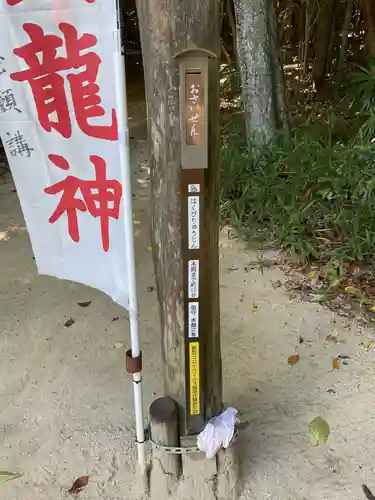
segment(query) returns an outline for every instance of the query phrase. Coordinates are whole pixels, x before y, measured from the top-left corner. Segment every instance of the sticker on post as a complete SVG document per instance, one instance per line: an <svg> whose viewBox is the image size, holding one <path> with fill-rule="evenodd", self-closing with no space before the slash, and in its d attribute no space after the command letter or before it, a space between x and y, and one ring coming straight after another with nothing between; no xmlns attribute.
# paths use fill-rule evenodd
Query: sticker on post
<svg viewBox="0 0 375 500"><path fill-rule="evenodd" d="M188 187L188 192L191 193L199 193L200 191L200 184L189 184Z"/></svg>
<svg viewBox="0 0 375 500"><path fill-rule="evenodd" d="M190 383L190 415L200 415L200 380L199 357L199 342L191 342L189 345L189 361Z"/></svg>
<svg viewBox="0 0 375 500"><path fill-rule="evenodd" d="M199 196L188 196L188 230L189 250L194 250L200 248L200 228L199 224L200 204L199 206L200 201Z"/></svg>
<svg viewBox="0 0 375 500"><path fill-rule="evenodd" d="M188 305L188 337L191 338L198 338L199 336L199 303L197 302L190 302Z"/></svg>
<svg viewBox="0 0 375 500"><path fill-rule="evenodd" d="M188 299L199 299L199 260L189 260L188 265Z"/></svg>

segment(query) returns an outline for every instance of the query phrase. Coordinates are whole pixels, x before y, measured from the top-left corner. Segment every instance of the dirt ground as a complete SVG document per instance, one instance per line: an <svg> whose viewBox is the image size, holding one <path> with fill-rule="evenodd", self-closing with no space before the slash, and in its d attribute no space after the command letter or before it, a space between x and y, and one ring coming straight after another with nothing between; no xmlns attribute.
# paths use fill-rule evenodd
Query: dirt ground
<svg viewBox="0 0 375 500"><path fill-rule="evenodd" d="M365 499L360 485L366 483L374 492L375 378L374 350L363 348L374 337L373 332L336 316L319 305L290 300L282 287L274 288L272 282L285 281L286 277L278 266L263 270L249 262L258 260L256 253L245 250L241 243L228 238L225 230L221 236L220 261L222 341L225 403L239 409L249 424L238 439L243 479L241 499L271 500L348 500ZM78 496L83 500L139 500L141 496L137 478L131 381L125 373L123 345L129 343L129 326L126 312L101 293L83 286L37 275L28 237L12 181L9 177L0 188L0 253L1 271L0 294L0 469L23 472L22 478L0 486L0 500L60 500L68 497L67 491L78 476L90 475L89 486ZM145 141L139 140L133 148L133 161L136 180L135 217L137 268L140 308L140 326L144 359L144 393L145 409L162 391L158 316L148 235L148 214L147 149ZM330 423L331 435L328 444L315 448L308 443L307 424L319 414ZM332 360L339 353L350 357L339 371L332 371ZM145 134L144 123L133 119L131 126L137 139ZM288 366L287 358L298 350L301 360L294 366ZM77 302L92 302L87 308L78 307ZM75 321L69 328L63 325L71 318Z"/></svg>

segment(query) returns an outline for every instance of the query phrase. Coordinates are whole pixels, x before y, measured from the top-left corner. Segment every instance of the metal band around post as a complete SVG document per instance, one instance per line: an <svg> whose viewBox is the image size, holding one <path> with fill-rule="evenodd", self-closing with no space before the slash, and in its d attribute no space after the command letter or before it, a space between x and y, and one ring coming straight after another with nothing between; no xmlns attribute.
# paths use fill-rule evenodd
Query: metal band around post
<svg viewBox="0 0 375 500"><path fill-rule="evenodd" d="M132 357L132 353L131 349L130 349L126 351L126 367L127 373L131 374L138 373L142 371L142 351L141 351L139 356L135 358Z"/></svg>
<svg viewBox="0 0 375 500"><path fill-rule="evenodd" d="M160 451L167 454L171 454L186 455L190 454L203 453L197 446L185 447L176 447L160 445L156 443L149 439L150 444L151 444L153 449ZM229 445L230 448L236 440L238 435L238 429L236 429L232 439Z"/></svg>

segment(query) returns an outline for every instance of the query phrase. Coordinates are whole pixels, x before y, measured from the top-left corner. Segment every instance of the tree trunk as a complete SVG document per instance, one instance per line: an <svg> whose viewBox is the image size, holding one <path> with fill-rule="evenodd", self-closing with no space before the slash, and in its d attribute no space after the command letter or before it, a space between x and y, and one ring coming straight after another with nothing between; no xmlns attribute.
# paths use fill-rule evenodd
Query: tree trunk
<svg viewBox="0 0 375 500"><path fill-rule="evenodd" d="M364 44L366 53L370 56L375 57L375 4L374 0L361 0L360 4L361 8L361 11L365 29L365 33Z"/></svg>
<svg viewBox="0 0 375 500"><path fill-rule="evenodd" d="M347 0L346 3L345 16L342 34L342 39L340 49L338 65L337 74L337 98L339 95L339 93L344 74L344 68L346 57L346 53L348 45L348 39L350 26L353 14L353 8L354 0Z"/></svg>
<svg viewBox="0 0 375 500"><path fill-rule="evenodd" d="M236 50L236 27L233 10L233 0L226 0L226 6L228 18L232 33L233 41L233 51L236 55L237 48Z"/></svg>
<svg viewBox="0 0 375 500"><path fill-rule="evenodd" d="M286 108L285 104L283 74L278 47L277 36L277 22L274 2L270 0L234 0L237 29L237 51L242 83L242 92L247 132L250 147L254 145L263 145L273 140L276 136L279 129L288 127Z"/></svg>
<svg viewBox="0 0 375 500"><path fill-rule="evenodd" d="M321 92L324 86L324 78L329 57L331 37L335 10L336 0L326 0L320 4L320 10L318 16L316 33L315 33L314 56L314 62L312 72L312 76L317 93Z"/></svg>
<svg viewBox="0 0 375 500"><path fill-rule="evenodd" d="M151 183L152 211L151 232L155 274L161 323L162 352L164 368L165 394L173 398L179 405L180 431L184 436L185 425L186 397L185 369L186 329L184 311L184 273L182 247L181 208L181 149L179 87L179 61L175 57L181 50L189 48L204 48L219 56L220 52L219 17L219 2L215 0L137 0L145 76L149 136L151 151ZM201 231L207 243L207 256L200 272L200 279L204 284L205 295L201 294L199 309L204 317L204 327L200 333L204 339L204 380L205 414L208 419L222 409L220 328L219 323L218 245L219 219L219 83L218 58L209 62L208 137L208 168L204 170L204 219Z"/></svg>

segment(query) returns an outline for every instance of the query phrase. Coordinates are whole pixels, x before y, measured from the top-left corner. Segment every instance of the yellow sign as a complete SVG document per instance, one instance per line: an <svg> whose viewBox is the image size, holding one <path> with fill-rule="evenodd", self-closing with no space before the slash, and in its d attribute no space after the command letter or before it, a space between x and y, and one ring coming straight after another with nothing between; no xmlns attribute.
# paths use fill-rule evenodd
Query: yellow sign
<svg viewBox="0 0 375 500"><path fill-rule="evenodd" d="M190 380L190 415L200 415L200 380L199 357L199 342L191 342L189 345L189 358Z"/></svg>

